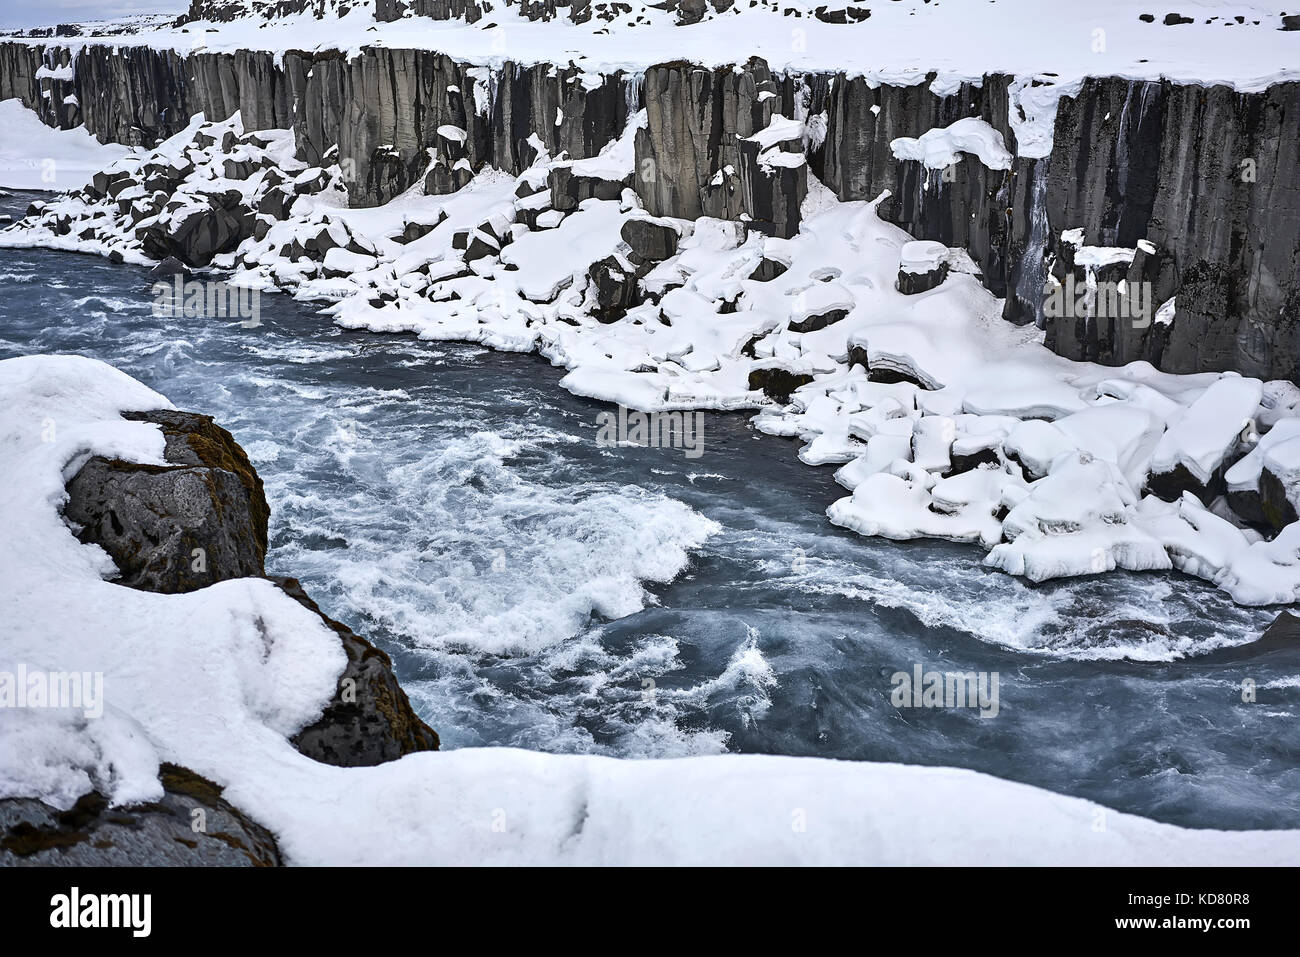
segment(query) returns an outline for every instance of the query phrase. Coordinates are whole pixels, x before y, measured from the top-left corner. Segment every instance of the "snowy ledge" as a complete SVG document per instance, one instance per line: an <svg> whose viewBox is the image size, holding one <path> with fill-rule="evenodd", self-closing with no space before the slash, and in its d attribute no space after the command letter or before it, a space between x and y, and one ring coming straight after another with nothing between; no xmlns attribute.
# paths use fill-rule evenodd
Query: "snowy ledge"
<svg viewBox="0 0 1300 957"><path fill-rule="evenodd" d="M897 0L872 6L869 19L849 24L825 23L813 14L823 0L789 0L755 7L736 5L694 24L677 26L674 12L633 0L625 17L574 24L562 16L546 22L528 20L515 5L499 3L477 23L412 17L388 23L374 21L374 0L361 0L343 18L330 11L320 20L308 13L265 19L251 14L228 23L200 21L181 27L147 25L140 32L100 36L0 40L77 49L85 45L142 46L186 52L341 50L354 56L368 46L436 51L479 65L499 66L508 61L523 65L572 60L592 72L638 71L667 60L692 62L711 67L743 64L751 55L764 58L773 70L842 72L878 83L912 85L935 73L934 92L949 93L960 83L998 72L1063 85L1091 76L1170 80L1205 85L1226 84L1246 93L1300 78L1300 34L1281 30L1283 13L1295 13L1295 5L1275 0L1253 3L1186 4L1196 21L1172 26L1138 19L1145 9L1129 0L1096 0L1085 5L1067 0L992 0L986 3L930 3L925 0ZM743 32L745 47L737 50L737 36Z"/></svg>
<svg viewBox="0 0 1300 957"><path fill-rule="evenodd" d="M35 356L0 361L0 477L11 492L0 503L0 572L7 584L10 631L0 651L0 668L102 671L106 707L100 719L52 709L0 709L0 797L36 797L62 808L94 786L120 805L158 798L160 761L187 766L223 785L228 800L274 832L288 861L295 864L1145 864L1279 865L1300 862L1300 831L1205 832L1166 825L971 771L784 757L736 756L634 761L489 748L415 754L377 767L344 769L319 764L298 753L286 739L320 713L340 670L334 638L316 617L264 580L237 579L181 595L151 595L104 581L113 569L100 548L79 543L59 515L67 477L91 454L159 465L164 441L156 426L120 417L125 410L168 407L168 400L101 362L74 356Z"/></svg>

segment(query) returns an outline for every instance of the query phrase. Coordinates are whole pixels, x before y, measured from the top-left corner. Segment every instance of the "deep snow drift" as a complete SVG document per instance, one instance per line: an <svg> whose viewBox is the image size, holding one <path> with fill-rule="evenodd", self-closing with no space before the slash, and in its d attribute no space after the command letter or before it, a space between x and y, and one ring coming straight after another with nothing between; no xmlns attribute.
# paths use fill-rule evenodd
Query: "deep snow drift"
<svg viewBox="0 0 1300 957"><path fill-rule="evenodd" d="M98 720L55 710L0 708L0 796L36 795L64 807L93 784L122 802L157 797L159 760L182 763L226 786L229 800L273 829L292 863L982 863L1133 863L1282 864L1300 860L1300 831L1234 832L1184 830L968 771L776 757L730 756L657 761L554 756L509 749L475 749L414 755L376 768L341 769L317 764L297 753L285 738L313 719L328 699L344 662L336 640L318 619L267 582L237 579L181 596L142 593L102 580L112 567L98 547L80 544L58 514L65 481L91 453L160 464L163 437L153 425L120 419L121 410L167 407L167 400L103 363L77 357L35 356L0 361L0 476L11 493L0 504L0 574L8 584L0 601L11 625L0 666L103 672L106 711Z"/></svg>
<svg viewBox="0 0 1300 957"><path fill-rule="evenodd" d="M91 174L128 153L130 148L114 144L101 144L82 127L64 131L48 127L16 98L0 101L0 173L0 188L39 190L72 189L85 182Z"/></svg>

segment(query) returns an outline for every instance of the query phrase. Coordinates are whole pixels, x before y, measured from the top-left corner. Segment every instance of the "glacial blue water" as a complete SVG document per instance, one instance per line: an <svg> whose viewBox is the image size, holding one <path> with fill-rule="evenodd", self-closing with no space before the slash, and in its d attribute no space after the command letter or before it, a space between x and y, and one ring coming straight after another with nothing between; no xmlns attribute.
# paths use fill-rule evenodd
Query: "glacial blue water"
<svg viewBox="0 0 1300 957"><path fill-rule="evenodd" d="M1277 610L1241 609L1202 582L1177 574L1119 574L1033 586L981 567L979 550L950 544L877 542L831 527L822 513L842 493L827 470L800 465L795 444L757 434L742 414L707 414L702 457L688 460L680 450L597 446L599 404L562 391L561 372L537 357L338 330L312 306L269 294L261 298L262 325L250 329L232 320L155 317L146 270L60 252L0 250L0 356L74 352L111 362L186 408L211 414L243 443L264 478L272 510L270 572L298 576L324 609L388 650L415 705L448 747L505 745L642 758L721 752L759 752L968 767L1187 826L1232 828L1300 826L1300 646L1256 641ZM891 675L921 663L926 670L997 672L1000 711L991 719L972 709L898 709L890 702ZM22 210L27 197L0 198L0 212ZM1257 682L1258 701L1241 702L1244 678Z"/></svg>

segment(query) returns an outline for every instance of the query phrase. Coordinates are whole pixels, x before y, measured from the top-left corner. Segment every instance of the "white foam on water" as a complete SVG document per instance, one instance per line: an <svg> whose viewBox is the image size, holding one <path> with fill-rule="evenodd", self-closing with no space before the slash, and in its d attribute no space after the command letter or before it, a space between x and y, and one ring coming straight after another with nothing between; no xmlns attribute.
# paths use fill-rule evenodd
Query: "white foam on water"
<svg viewBox="0 0 1300 957"><path fill-rule="evenodd" d="M332 574L347 602L368 618L426 648L455 647L478 653L526 655L580 633L595 616L614 620L636 612L652 600L645 583L671 581L688 565L690 553L718 530L717 524L668 497L600 481L552 488L508 465L511 456L542 451L546 441L512 439L489 430L451 437L429 428L412 429L409 448L419 450L396 464L368 433L378 425L370 421L353 435L336 423L319 454L299 456L293 471L312 471L321 457L336 457L358 481L358 487L319 494L294 490L311 486L290 476L279 477L273 490L292 537L314 536L347 543L324 554L292 541L273 557L277 565L304 573Z"/></svg>

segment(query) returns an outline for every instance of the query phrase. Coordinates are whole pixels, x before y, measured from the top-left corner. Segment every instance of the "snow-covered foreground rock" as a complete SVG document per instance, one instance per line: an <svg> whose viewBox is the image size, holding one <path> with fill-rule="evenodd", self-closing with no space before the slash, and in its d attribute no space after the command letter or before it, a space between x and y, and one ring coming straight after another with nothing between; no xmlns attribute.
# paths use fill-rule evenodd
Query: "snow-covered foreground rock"
<svg viewBox="0 0 1300 957"><path fill-rule="evenodd" d="M0 188L46 190L74 188L89 178L91 174L128 153L129 148L116 144L101 144L83 128L67 130L54 129L46 125L17 99L0 100L0 128L5 132L0 141Z"/></svg>
<svg viewBox="0 0 1300 957"><path fill-rule="evenodd" d="M155 425L121 418L123 411L167 408L168 400L102 363L78 357L35 356L0 361L0 476L9 492L0 504L0 573L7 584L0 602L10 627L0 653L0 667L102 672L105 704L102 718L56 709L0 708L0 797L37 797L62 808L94 786L120 804L158 799L161 760L191 768L224 786L228 801L274 832L285 857L293 864L722 863L1130 863L1283 864L1300 862L1300 831L1232 832L1184 830L968 771L774 757L730 756L662 761L631 761L497 749L425 752L367 769L319 764L296 751L287 738L319 715L344 664L336 639L317 617L263 579L232 580L182 595L148 594L103 580L115 570L102 549L79 543L60 516L65 482L91 454L162 465L163 436Z"/></svg>
<svg viewBox="0 0 1300 957"><path fill-rule="evenodd" d="M964 253L917 242L877 217L873 203L840 203L812 179L798 234L782 240L738 221L649 217L633 191L633 139L646 117L638 112L621 138L587 161L550 156L535 140L536 163L518 178L487 169L454 193L428 196L420 185L380 208L347 209L342 166L310 167L293 158L289 131L244 132L238 114L223 123L194 122L153 151L121 158L80 191L37 205L26 220L0 235L0 245L44 245L145 262L168 256L230 272L234 283L332 303L325 311L346 328L478 342L499 349L538 352L569 371L562 383L575 393L643 410L756 408L759 430L801 440L800 459L810 465L838 465L837 478L851 493L827 510L832 521L863 534L899 539L933 537L980 544L990 566L1037 581L1114 570L1180 570L1215 583L1244 605L1286 604L1300 600L1300 461L1296 386L1226 374L1167 375L1140 361L1114 368L1060 358L1043 347L1041 331L1009 325ZM752 180L800 155L780 151L801 124L774 115L771 136L758 136ZM968 162L995 160L988 138L979 129L944 142L946 151L974 150Z"/></svg>

